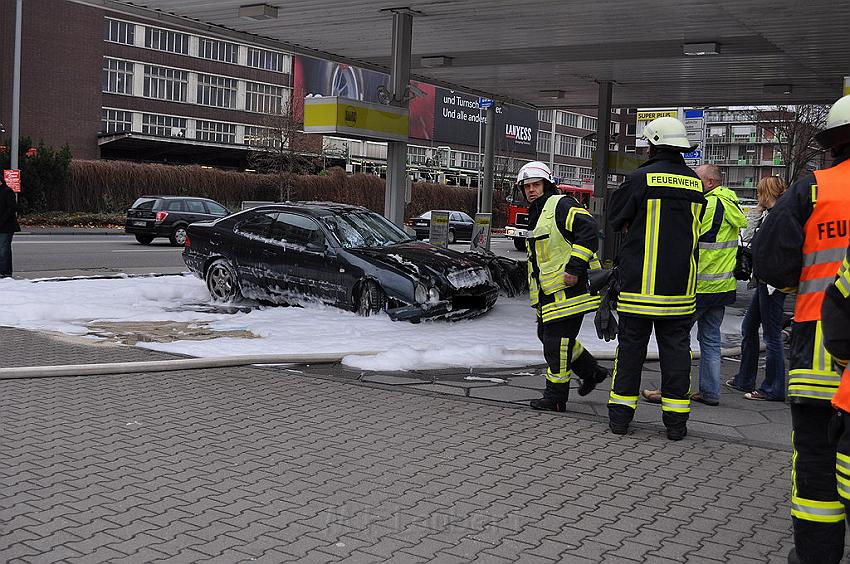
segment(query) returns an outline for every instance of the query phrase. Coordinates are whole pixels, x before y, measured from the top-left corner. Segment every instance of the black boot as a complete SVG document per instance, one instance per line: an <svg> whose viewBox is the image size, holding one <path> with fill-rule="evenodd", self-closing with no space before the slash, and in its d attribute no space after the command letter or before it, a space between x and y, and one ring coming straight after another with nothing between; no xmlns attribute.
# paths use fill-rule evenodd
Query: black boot
<svg viewBox="0 0 850 564"><path fill-rule="evenodd" d="M619 435L625 435L628 431L630 423L634 415L634 410L625 406L612 404L608 404L609 420L609 428L612 433Z"/></svg>
<svg viewBox="0 0 850 564"><path fill-rule="evenodd" d="M687 434L687 429L684 425L682 426L672 427L668 427L666 431L668 439L672 441L677 441L681 440L685 438Z"/></svg>
<svg viewBox="0 0 850 564"><path fill-rule="evenodd" d="M566 411L566 404L568 400L570 386L569 382L563 383L555 383L547 379L542 399L532 400L529 405L534 409L539 410L562 412Z"/></svg>
<svg viewBox="0 0 850 564"><path fill-rule="evenodd" d="M607 378L609 374L608 370L598 365L592 376L582 379L578 392L579 396L585 396L595 389L596 386Z"/></svg>
<svg viewBox="0 0 850 564"><path fill-rule="evenodd" d="M542 410L560 412L566 412L566 401L553 399L544 397L544 398L530 401L530 407L536 410Z"/></svg>
<svg viewBox="0 0 850 564"><path fill-rule="evenodd" d="M789 553L787 557L787 560L788 564L801 564L801 562L795 548L792 548Z"/></svg>

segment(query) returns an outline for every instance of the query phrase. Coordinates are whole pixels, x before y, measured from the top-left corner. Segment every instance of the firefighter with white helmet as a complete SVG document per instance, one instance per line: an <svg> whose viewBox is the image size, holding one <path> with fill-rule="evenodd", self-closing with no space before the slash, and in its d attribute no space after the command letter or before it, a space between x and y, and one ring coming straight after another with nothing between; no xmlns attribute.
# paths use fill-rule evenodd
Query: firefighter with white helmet
<svg viewBox="0 0 850 564"><path fill-rule="evenodd" d="M686 436L690 405L690 332L696 301L698 228L706 201L701 180L685 163L681 153L694 149L681 122L673 117L659 117L646 125L643 134L649 143L649 159L632 172L612 195L609 207L609 220L614 230L626 232L615 261L619 274L619 290L617 308L619 315L618 344L608 405L610 430L616 434L626 434L637 408L639 387L649 339L654 327L660 355L662 418L669 440L681 440Z"/></svg>
<svg viewBox="0 0 850 564"><path fill-rule="evenodd" d="M786 396L791 406L793 437L791 508L795 547L789 555L789 562L828 564L840 562L844 551L845 508L841 500L850 500L850 448L844 453L828 436L828 427L834 414L830 401L843 411L850 411L850 393L837 393L841 379L840 359L832 356L824 344L831 338L824 331L822 307L826 294L842 265L850 239L850 96L845 96L834 103L828 114L826 126L815 138L823 147L829 149L834 160L832 167L800 176L779 199L753 242L754 276L773 286L797 293L790 351L788 387Z"/></svg>
<svg viewBox="0 0 850 564"><path fill-rule="evenodd" d="M572 196L560 194L552 180L551 172L546 164L535 160L523 166L518 173L516 183L521 186L529 205L528 213L529 233L526 244L531 305L537 310L538 336L543 344L545 358L547 365L546 386L542 399L531 401L530 406L535 409L565 412L572 374L578 375L581 380L579 395L586 395L608 376L608 371L599 366L595 358L576 340L585 313L595 310L599 304L599 297L590 296L587 290L587 271L589 267L600 268L596 252L598 246L597 227L592 215Z"/></svg>

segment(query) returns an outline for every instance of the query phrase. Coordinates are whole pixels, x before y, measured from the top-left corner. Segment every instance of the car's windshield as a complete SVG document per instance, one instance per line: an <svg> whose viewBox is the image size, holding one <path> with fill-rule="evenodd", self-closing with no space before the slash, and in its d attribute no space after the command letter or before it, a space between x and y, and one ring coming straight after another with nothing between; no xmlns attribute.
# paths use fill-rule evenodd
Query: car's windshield
<svg viewBox="0 0 850 564"><path fill-rule="evenodd" d="M383 217L373 212L357 211L335 213L334 215L325 216L322 220L344 248L363 247L383 247L411 240L409 235Z"/></svg>

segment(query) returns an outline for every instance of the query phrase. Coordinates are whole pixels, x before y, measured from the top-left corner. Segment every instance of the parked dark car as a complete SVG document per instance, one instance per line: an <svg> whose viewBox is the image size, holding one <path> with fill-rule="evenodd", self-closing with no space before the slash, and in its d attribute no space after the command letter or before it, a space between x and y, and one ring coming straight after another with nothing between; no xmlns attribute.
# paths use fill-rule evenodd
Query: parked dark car
<svg viewBox="0 0 850 564"><path fill-rule="evenodd" d="M365 315L385 310L392 320L418 321L424 318L439 317L457 319L479 315L491 309L497 299L498 287L482 259L411 239L405 232L381 216L365 208L338 203L310 202L268 205L249 209L219 220L190 224L183 257L190 270L205 281L214 301L232 301L240 296L275 303L299 304L308 301L319 301Z"/></svg>
<svg viewBox="0 0 850 564"><path fill-rule="evenodd" d="M148 245L156 237L167 237L173 246L183 246L185 239L187 225L193 222L210 220L226 216L230 213L224 206L210 199L194 197L174 196L143 196L138 198L127 212L124 232L134 235L139 244Z"/></svg>
<svg viewBox="0 0 850 564"><path fill-rule="evenodd" d="M449 211L449 223L448 242L451 243L462 240L467 241L471 240L474 223L474 219L464 212L460 211ZM429 238L430 225L430 221L432 210L424 213L412 220L412 226L416 233L416 238L420 240Z"/></svg>

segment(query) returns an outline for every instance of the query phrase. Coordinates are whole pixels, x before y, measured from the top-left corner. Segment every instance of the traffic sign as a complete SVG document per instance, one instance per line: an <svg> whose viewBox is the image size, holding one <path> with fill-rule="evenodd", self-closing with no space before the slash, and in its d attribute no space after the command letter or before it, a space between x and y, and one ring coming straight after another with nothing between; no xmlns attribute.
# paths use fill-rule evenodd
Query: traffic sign
<svg viewBox="0 0 850 564"><path fill-rule="evenodd" d="M698 149L691 152L686 153L682 154L685 159L700 159L702 158L702 154L701 150Z"/></svg>
<svg viewBox="0 0 850 564"><path fill-rule="evenodd" d="M479 106L481 109L485 109L490 107L494 105L494 100L489 98L479 98Z"/></svg>
<svg viewBox="0 0 850 564"><path fill-rule="evenodd" d="M685 161L686 165L690 167L698 166L702 164L702 163L701 159L687 159L686 157Z"/></svg>

